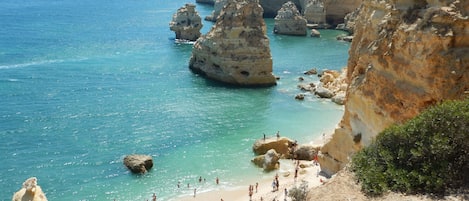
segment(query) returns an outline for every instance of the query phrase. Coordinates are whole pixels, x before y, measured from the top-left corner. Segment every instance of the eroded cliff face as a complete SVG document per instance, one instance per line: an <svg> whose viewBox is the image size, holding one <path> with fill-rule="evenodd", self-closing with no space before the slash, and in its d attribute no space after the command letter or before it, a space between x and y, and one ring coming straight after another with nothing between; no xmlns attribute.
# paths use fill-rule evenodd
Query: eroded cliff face
<svg viewBox="0 0 469 201"><path fill-rule="evenodd" d="M339 24L344 22L344 18L346 14L352 12L359 7L362 1L363 0L324 0L324 4L326 11L326 19L328 24L335 25Z"/></svg>
<svg viewBox="0 0 469 201"><path fill-rule="evenodd" d="M216 23L209 32L198 39L194 45L191 58L189 63L189 67L193 72L198 73L212 79L235 85L244 86L271 86L276 84L276 80L272 72L272 58L270 52L269 40L266 34L266 26L262 16L263 10L257 0L229 0L227 4L222 10L218 18Z"/></svg>
<svg viewBox="0 0 469 201"><path fill-rule="evenodd" d="M362 147L370 144L376 135L391 124L403 122L417 115L424 109L445 99L461 99L468 95L469 87L469 1L463 0L380 0L364 0L355 25L355 36L349 51L348 71L347 78L349 85L347 91L344 117L329 142L321 150L320 162L322 169L328 173L335 173L348 162L350 156Z"/></svg>

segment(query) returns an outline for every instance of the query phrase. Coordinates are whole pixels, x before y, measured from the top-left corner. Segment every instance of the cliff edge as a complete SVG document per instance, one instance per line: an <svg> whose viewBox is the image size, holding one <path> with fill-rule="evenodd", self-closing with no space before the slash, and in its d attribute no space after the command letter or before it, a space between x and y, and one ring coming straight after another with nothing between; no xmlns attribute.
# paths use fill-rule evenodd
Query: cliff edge
<svg viewBox="0 0 469 201"><path fill-rule="evenodd" d="M350 48L349 53L347 80L349 84L347 91L344 116L329 142L322 148L319 160L323 171L330 174L334 173L343 168L349 160L349 156L364 146L368 146L376 135L391 124L403 122L415 116L428 106L433 105L447 99L462 99L469 95L469 1L465 0L364 0L355 23L355 36Z"/></svg>

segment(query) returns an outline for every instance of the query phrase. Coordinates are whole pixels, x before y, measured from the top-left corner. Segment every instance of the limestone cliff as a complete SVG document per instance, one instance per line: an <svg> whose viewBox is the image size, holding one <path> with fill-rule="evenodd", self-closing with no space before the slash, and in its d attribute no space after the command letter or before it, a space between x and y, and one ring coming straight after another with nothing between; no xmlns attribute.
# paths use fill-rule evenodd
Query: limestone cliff
<svg viewBox="0 0 469 201"><path fill-rule="evenodd" d="M304 1L303 10L303 14L306 19L309 23L319 24L323 24L326 23L326 12L323 1L321 0L306 0Z"/></svg>
<svg viewBox="0 0 469 201"><path fill-rule="evenodd" d="M348 162L351 155L362 147L368 145L380 131L392 124L405 121L415 116L424 109L445 99L460 99L467 95L469 90L469 1L465 0L425 0L364 0L355 25L355 36L349 51L348 71L347 78L349 85L347 91L344 115L338 128L333 135L331 140L321 150L320 162L323 170L329 173L335 173Z"/></svg>
<svg viewBox="0 0 469 201"><path fill-rule="evenodd" d="M191 58L189 64L189 68L194 72L205 76L208 78L227 83L242 86L271 86L276 84L276 80L272 73L272 58L270 52L269 40L266 35L266 26L262 16L263 10L257 0L229 0L227 4L222 10L220 15L216 23L209 32L198 39L194 45Z"/></svg>
<svg viewBox="0 0 469 201"><path fill-rule="evenodd" d="M282 8L278 11L277 16L273 19L275 19L274 29L274 33L278 34L293 35L300 35L305 36L307 33L307 22L305 18L301 15L296 6L293 2L290 1L282 5Z"/></svg>
<svg viewBox="0 0 469 201"><path fill-rule="evenodd" d="M176 13L174 14L171 22L170 23L170 30L174 31L176 35L176 39L186 40L193 41L197 40L198 37L200 37L201 33L200 31L202 27L201 18L198 13L195 9L196 6L193 4L186 4L186 5L178 9Z"/></svg>
<svg viewBox="0 0 469 201"><path fill-rule="evenodd" d="M324 0L324 4L326 11L326 17L327 23L332 25L336 25L340 23L343 23L345 15L353 11L360 6L362 0Z"/></svg>

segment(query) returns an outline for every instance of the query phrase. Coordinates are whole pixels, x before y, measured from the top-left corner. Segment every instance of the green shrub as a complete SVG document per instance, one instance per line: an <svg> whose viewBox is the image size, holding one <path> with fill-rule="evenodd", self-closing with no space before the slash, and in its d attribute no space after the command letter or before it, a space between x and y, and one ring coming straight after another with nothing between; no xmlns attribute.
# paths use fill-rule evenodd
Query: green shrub
<svg viewBox="0 0 469 201"><path fill-rule="evenodd" d="M309 192L309 190L308 185L306 181L302 181L302 182L299 187L296 186L294 187L289 190L288 195L291 199L293 201L305 201L307 200L307 196Z"/></svg>
<svg viewBox="0 0 469 201"><path fill-rule="evenodd" d="M401 125L395 125L388 128L379 134L371 145L363 149L352 157L352 169L361 183L363 191L369 195L379 195L389 190L406 193L429 193L437 195L442 195L450 189L469 188L469 99L462 101L447 101L437 106L429 108L416 117Z"/></svg>

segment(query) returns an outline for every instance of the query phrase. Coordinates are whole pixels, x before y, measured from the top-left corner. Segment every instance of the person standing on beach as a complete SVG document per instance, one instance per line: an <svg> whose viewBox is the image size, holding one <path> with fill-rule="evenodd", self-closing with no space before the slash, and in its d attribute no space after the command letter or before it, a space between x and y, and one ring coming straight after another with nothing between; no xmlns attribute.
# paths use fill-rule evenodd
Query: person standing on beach
<svg viewBox="0 0 469 201"><path fill-rule="evenodd" d="M280 138L279 130L276 134L277 140Z"/></svg>
<svg viewBox="0 0 469 201"><path fill-rule="evenodd" d="M286 187L284 190L285 198L286 201L287 197L288 191Z"/></svg>
<svg viewBox="0 0 469 201"><path fill-rule="evenodd" d="M157 197L155 193L154 194L153 192L152 201L156 201L157 199Z"/></svg>
<svg viewBox="0 0 469 201"><path fill-rule="evenodd" d="M219 183L219 179L220 178L216 177L216 182L217 186Z"/></svg>
<svg viewBox="0 0 469 201"><path fill-rule="evenodd" d="M265 142L266 139L266 135L267 134L263 133L263 138Z"/></svg>
<svg viewBox="0 0 469 201"><path fill-rule="evenodd" d="M196 197L196 193L197 189L195 187L194 189L194 197Z"/></svg>
<svg viewBox="0 0 469 201"><path fill-rule="evenodd" d="M258 190L258 182L256 182L256 187L255 185L256 191L257 194Z"/></svg>

